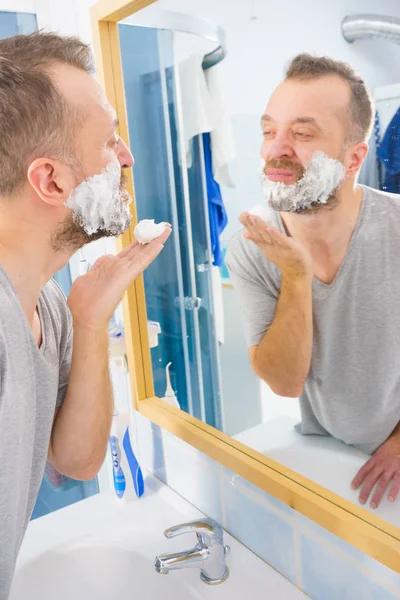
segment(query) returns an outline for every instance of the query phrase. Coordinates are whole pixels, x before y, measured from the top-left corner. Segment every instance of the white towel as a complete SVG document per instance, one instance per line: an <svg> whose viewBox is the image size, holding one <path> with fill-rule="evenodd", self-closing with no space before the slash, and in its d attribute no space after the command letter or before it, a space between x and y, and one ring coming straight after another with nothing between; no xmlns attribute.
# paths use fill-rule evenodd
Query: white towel
<svg viewBox="0 0 400 600"><path fill-rule="evenodd" d="M192 159L190 149L190 142L193 137L205 132L210 132L217 126L217 119L213 101L209 92L202 67L203 54L194 54L179 64L179 78L181 94L183 129L184 134L187 163L189 169L192 164Z"/></svg>
<svg viewBox="0 0 400 600"><path fill-rule="evenodd" d="M223 97L217 65L204 71L202 67L203 54L194 54L179 64L179 76L181 92L183 128L186 148L187 165L190 169L192 162L190 147L190 142L193 137L206 132L211 132L212 167L214 179L220 184L230 187L235 187L229 172L229 164L235 157L235 150L233 130Z"/></svg>
<svg viewBox="0 0 400 600"><path fill-rule="evenodd" d="M233 130L224 99L220 82L220 76L219 65L215 65L205 71L205 76L215 112L217 115L217 125L211 131L212 166L214 178L219 184L234 188L235 186L229 172L229 165L234 159L236 155Z"/></svg>

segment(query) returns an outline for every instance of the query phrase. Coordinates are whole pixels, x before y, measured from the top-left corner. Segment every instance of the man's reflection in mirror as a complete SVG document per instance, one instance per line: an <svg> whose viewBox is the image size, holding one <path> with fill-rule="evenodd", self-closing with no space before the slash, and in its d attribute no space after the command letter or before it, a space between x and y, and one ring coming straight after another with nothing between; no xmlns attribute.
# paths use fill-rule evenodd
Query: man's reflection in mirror
<svg viewBox="0 0 400 600"><path fill-rule="evenodd" d="M371 497L371 507L376 508L385 494L394 502L400 493L400 271L400 204L398 196L356 184L359 172L368 151L367 145L374 118L374 108L367 85L348 65L331 59L301 54L292 61L282 82L272 94L262 118L262 182L266 208L256 214L244 213L239 217L244 229L234 236L228 249L226 262L243 310L251 363L255 372L278 395L300 399L301 421L296 428L300 434L329 435L372 455L351 483L354 489L360 489L359 502L364 503Z"/></svg>

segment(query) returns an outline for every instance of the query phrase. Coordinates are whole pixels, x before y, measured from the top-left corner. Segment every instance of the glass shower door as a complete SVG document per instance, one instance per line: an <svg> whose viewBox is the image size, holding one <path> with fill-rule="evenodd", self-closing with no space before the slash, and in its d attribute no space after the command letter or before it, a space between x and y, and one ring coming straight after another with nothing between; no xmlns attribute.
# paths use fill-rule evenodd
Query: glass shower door
<svg viewBox="0 0 400 600"><path fill-rule="evenodd" d="M144 279L148 319L161 325L161 333L158 337L158 346L151 350L155 395L164 397L166 385L165 368L170 363L171 382L183 410L192 412L192 387L188 336L185 312L180 310L184 297L184 285L180 241L181 233L179 229L176 201L176 186L171 147L168 112L165 108L166 100L166 89L165 76L161 77L160 62L160 40L163 45L164 57L169 53L172 64L172 35L168 32L157 32L157 30L120 24L119 30L131 150L135 158L135 194L138 219L154 219L158 222L167 221L173 225L174 233L159 257L145 272Z"/></svg>
<svg viewBox="0 0 400 600"><path fill-rule="evenodd" d="M154 383L156 396L164 397L166 385L165 367L170 363L171 383L182 409L210 424L216 424L213 396L219 397L219 389L214 389L213 378L210 374L210 356L207 350L208 338L214 336L207 313L211 299L199 295L196 265L198 246L204 244L197 235L197 226L193 237L193 186L182 151L182 141L177 100L177 82L175 76L172 32L121 24L119 30L131 149L136 161L135 174L135 191L138 219L153 218L157 221L169 221L173 227L173 234L159 257L145 272L144 278L148 319L160 323L159 345L151 350ZM194 217L205 221L203 213Z"/></svg>
<svg viewBox="0 0 400 600"><path fill-rule="evenodd" d="M218 268L213 266L213 259L210 236L210 229L208 217L208 205L205 172L203 142L202 136L196 136L191 142L192 164L188 171L192 240L196 288L197 294L201 300L201 305L198 312L203 388L206 422L224 432L224 423L222 411L222 386L220 372L219 343L217 335L215 302L216 290L214 289L215 281L212 276L213 270Z"/></svg>

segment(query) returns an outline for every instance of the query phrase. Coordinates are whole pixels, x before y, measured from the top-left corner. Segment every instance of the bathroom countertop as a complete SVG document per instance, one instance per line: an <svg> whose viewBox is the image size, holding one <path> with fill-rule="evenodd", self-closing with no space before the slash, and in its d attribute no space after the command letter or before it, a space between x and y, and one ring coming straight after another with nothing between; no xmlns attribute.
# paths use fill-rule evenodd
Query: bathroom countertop
<svg viewBox="0 0 400 600"><path fill-rule="evenodd" d="M312 435L301 435L294 430L294 426L299 420L286 416L282 416L256 426L248 430L235 435L234 438L255 450L280 463L335 493L352 502L358 504L358 492L351 489L351 482L357 472L369 459L368 455L331 437ZM394 503L389 502L385 496L377 510L373 510L367 503L364 508L400 528L400 498Z"/></svg>

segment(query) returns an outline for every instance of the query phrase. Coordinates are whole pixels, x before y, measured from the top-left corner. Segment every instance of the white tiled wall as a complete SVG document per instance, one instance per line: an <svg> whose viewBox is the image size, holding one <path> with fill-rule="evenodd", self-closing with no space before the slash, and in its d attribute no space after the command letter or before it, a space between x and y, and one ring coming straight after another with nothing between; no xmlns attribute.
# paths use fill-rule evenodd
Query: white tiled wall
<svg viewBox="0 0 400 600"><path fill-rule="evenodd" d="M133 429L136 433L136 443L142 468L150 471L206 514L221 523L226 530L315 600L391 600L400 599L400 574L396 573L353 547L300 514L291 508L217 463L169 433L155 425L138 413L134 413Z"/></svg>

